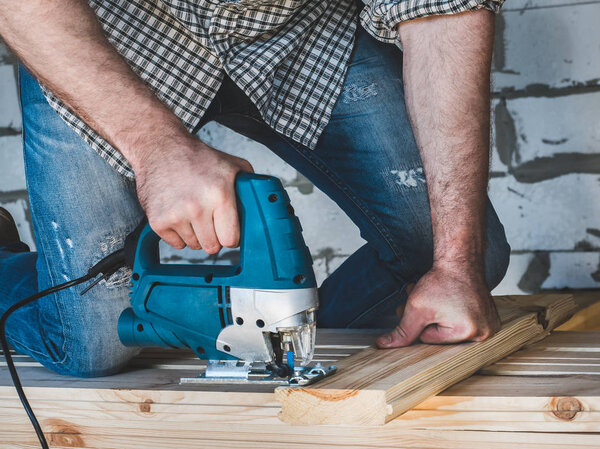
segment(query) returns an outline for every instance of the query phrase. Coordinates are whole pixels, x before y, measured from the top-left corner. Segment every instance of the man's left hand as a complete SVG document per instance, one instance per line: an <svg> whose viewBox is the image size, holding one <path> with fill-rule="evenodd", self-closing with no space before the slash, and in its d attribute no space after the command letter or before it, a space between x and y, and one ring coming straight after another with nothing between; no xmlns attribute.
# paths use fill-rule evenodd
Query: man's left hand
<svg viewBox="0 0 600 449"><path fill-rule="evenodd" d="M400 323L393 331L379 337L376 343L379 348L390 348L407 346L419 339L422 343L437 344L446 344L467 341L481 341L487 339L500 329L501 323L494 303L483 279L473 279L458 270L434 267L418 281L410 291L406 305L399 307L397 312L400 318Z"/></svg>

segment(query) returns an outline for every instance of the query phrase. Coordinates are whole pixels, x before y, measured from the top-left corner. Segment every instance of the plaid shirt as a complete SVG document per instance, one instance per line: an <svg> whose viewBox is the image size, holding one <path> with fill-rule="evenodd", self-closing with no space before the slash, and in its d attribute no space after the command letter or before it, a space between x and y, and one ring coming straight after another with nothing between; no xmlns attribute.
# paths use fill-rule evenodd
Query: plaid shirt
<svg viewBox="0 0 600 449"><path fill-rule="evenodd" d="M109 40L134 70L166 105L174 112L191 132L195 130L219 88L225 73L244 91L257 107L266 123L280 133L309 148L314 148L321 133L327 124L342 87L355 31L358 8L352 0L89 0ZM397 42L396 25L402 21L438 14L450 14L483 8L498 12L504 0L365 0L366 5L360 14L361 23L374 37L387 42ZM43 87L48 102L71 127L121 174L133 178L133 170L122 154L82 121L48 90Z"/></svg>

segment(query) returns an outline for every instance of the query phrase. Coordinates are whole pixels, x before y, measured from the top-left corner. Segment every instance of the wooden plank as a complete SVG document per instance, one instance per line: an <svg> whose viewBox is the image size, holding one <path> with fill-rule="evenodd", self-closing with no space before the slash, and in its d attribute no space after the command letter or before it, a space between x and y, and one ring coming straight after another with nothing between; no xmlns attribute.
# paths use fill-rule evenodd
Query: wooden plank
<svg viewBox="0 0 600 449"><path fill-rule="evenodd" d="M588 291L586 292L578 292L574 293L574 297L579 310L566 322L555 329L558 331L575 331L596 330L600 330L600 291Z"/></svg>
<svg viewBox="0 0 600 449"><path fill-rule="evenodd" d="M33 405L44 429L51 431L50 425L58 418L73 428L95 427L105 434L133 434L146 435L154 431L175 432L179 435L191 437L198 432L225 431L232 426L253 426L257 434L273 432L284 435L289 432L288 425L277 420L278 407L232 406L221 404L206 405L141 403L68 401L42 401L34 400ZM485 398L471 397L444 398L436 403L424 404L402 415L384 426L372 426L368 427L394 428L399 431L409 429L426 429L502 431L569 432L590 432L600 430L600 397L514 398L513 402L504 397ZM5 401L0 409L0 421L15 431L27 431L31 427L18 400ZM312 432L321 433L316 427Z"/></svg>
<svg viewBox="0 0 600 449"><path fill-rule="evenodd" d="M556 332L544 340L530 347L522 349L511 356L503 359L483 369L481 373L493 375L519 375L523 376L532 375L593 375L600 376L600 332Z"/></svg>
<svg viewBox="0 0 600 449"><path fill-rule="evenodd" d="M338 374L306 388L279 387L276 391L276 397L282 404L281 420L294 424L310 424L382 425L410 409L427 398L471 375L481 368L514 352L526 344L544 338L550 330L566 321L575 311L575 304L572 295L535 295L531 296L514 296L497 298L498 309L503 320L503 328L491 338L482 342L453 345L419 345L382 351L372 346L338 363Z"/></svg>
<svg viewBox="0 0 600 449"><path fill-rule="evenodd" d="M516 397L514 383L498 387L497 377L473 376L469 385L458 384L454 389L459 394L483 395L490 391L497 395L500 390L506 397L454 396L438 397L435 406L444 416L421 408L430 407L434 402L423 403L412 416L403 415L384 426L355 427L333 426L291 426L281 422L276 417L278 406L258 407L254 405L244 408L227 406L228 398L220 404L211 404L201 407L190 404L155 403L143 398L154 392L146 391L138 392L139 396L117 391L109 392L101 401L73 401L61 394L62 400L50 401L47 408L41 401L32 401L45 431L58 438L65 438L66 431L79 436L86 442L82 447L103 447L91 444L99 434L103 445L106 438L125 447L127 442L139 439L149 448L167 447L154 436L168 434L174 442L181 440L184 448L193 441L209 441L220 438L225 440L235 448L240 441L252 446L255 437L268 444L286 444L289 440L301 439L309 448L311 444L320 447L353 447L357 446L374 447L402 447L403 438L410 438L415 447L429 447L430 429L454 429L554 432L588 432L598 429L597 413L572 412L572 408L565 410L570 413L561 419L551 409L540 413L535 411L546 409L547 403L560 405L560 400L548 401L544 398ZM566 392L564 385L569 385L580 393L593 393L596 397L580 397L585 410L596 411L600 403L600 395L598 381L587 385L579 378L569 384L563 377L561 390L557 381L550 385L542 385L537 393L557 391ZM2 401L0 422L10 427L12 432L27 432L30 426L15 397L12 404ZM519 380L518 384L531 383L523 390L532 391L539 386L537 379L526 378ZM523 433L521 443L534 442L537 436ZM454 446L451 442L447 447L460 447L464 440L457 440ZM422 434L405 431L413 429L428 430ZM580 441L570 447L585 447L587 443ZM558 435L556 442L568 443ZM587 435L590 442L600 437ZM382 442L376 445L370 443L373 439ZM212 394L212 401L218 400L219 396ZM479 412L480 419L475 418L474 412ZM15 416L20 416L20 422L15 420Z"/></svg>
<svg viewBox="0 0 600 449"><path fill-rule="evenodd" d="M20 372L26 386L27 394L53 447L118 449L142 444L149 449L189 448L288 447L297 448L453 448L468 449L518 447L522 449L544 446L550 448L597 448L600 435L592 433L600 429L600 384L593 376L525 377L475 375L420 403L412 410L385 425L329 426L288 425L277 418L280 408L271 388L203 387L177 384L178 378L197 370L160 368L156 361L161 360L161 350L153 350L140 356L142 369L133 369L119 375L96 379L77 379L56 375L40 367L21 367ZM0 448L37 448L37 442L4 368L0 368ZM600 333L556 333L528 348L531 354L546 352L559 358L583 347L593 349ZM318 343L325 350L340 350L345 346L368 346L380 332L362 333L356 338L355 331L338 331L330 333L319 331ZM190 364L189 352L166 351L165 364ZM542 309L526 313L543 321L548 318Z"/></svg>
<svg viewBox="0 0 600 449"><path fill-rule="evenodd" d="M358 429L348 432L349 438L344 437L343 428L336 428L337 435L331 435L323 439L317 438L305 427L298 427L296 432L276 441L258 438L252 429L248 434L246 429L236 432L230 430L229 439L215 438L213 433L193 438L175 438L165 433L161 437L151 436L137 437L132 435L110 436L99 434L74 434L55 432L49 434L52 449L80 448L93 449L121 449L131 447L170 449L246 449L250 448L279 449L283 446L293 449L313 449L317 448L330 449L348 448L357 449L403 449L505 449L515 447L522 449L538 449L542 447L549 449L573 449L577 448L598 449L598 436L590 434L546 433L508 432L440 431L394 431L382 436L367 429ZM16 433L0 429L0 447L24 449L39 449L39 444L32 433ZM341 442L335 442L339 437Z"/></svg>

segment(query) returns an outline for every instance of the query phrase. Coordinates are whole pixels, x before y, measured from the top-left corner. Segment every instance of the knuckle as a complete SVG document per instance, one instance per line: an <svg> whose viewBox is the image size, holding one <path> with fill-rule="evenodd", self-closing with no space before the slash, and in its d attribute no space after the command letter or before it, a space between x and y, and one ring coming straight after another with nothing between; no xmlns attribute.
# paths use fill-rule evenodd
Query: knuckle
<svg viewBox="0 0 600 449"><path fill-rule="evenodd" d="M473 341L484 333L486 331L482 327L473 322L466 322L461 326L456 329L457 331L455 337L461 341Z"/></svg>
<svg viewBox="0 0 600 449"><path fill-rule="evenodd" d="M481 334L481 330L473 323L467 323L464 325L463 334L463 338L468 339L474 338L476 336L480 334Z"/></svg>
<svg viewBox="0 0 600 449"><path fill-rule="evenodd" d="M197 219L202 216L203 212L203 207L198 200L194 199L189 199L191 200L186 200L181 208L183 215L187 216L188 218L193 220Z"/></svg>
<svg viewBox="0 0 600 449"><path fill-rule="evenodd" d="M227 183L223 180L218 181L220 182L215 182L210 190L210 195L213 201L217 203L222 203L227 197Z"/></svg>
<svg viewBox="0 0 600 449"><path fill-rule="evenodd" d="M184 203L184 208L188 213L192 215L197 213L202 210L200 206L196 200L193 200L189 199L191 200L186 200Z"/></svg>
<svg viewBox="0 0 600 449"><path fill-rule="evenodd" d="M220 244L224 247L229 247L232 243L232 239L231 235L219 235L218 238Z"/></svg>
<svg viewBox="0 0 600 449"><path fill-rule="evenodd" d="M165 240L169 245L175 249L182 249L186 246L185 245L182 241L174 239L168 239L170 240Z"/></svg>
<svg viewBox="0 0 600 449"><path fill-rule="evenodd" d="M155 225L158 227L154 230L161 229L162 231L166 231L170 229L174 228L178 226L183 222L183 218L177 214L174 213L164 214L160 217L154 220ZM152 227L152 221L151 224Z"/></svg>
<svg viewBox="0 0 600 449"><path fill-rule="evenodd" d="M408 336L404 328L398 326L394 329L394 333L396 334L397 339L404 340L408 337Z"/></svg>
<svg viewBox="0 0 600 449"><path fill-rule="evenodd" d="M238 244L237 238L236 238L233 236L229 236L224 238L220 241L221 243L224 247L233 248L237 246Z"/></svg>
<svg viewBox="0 0 600 449"><path fill-rule="evenodd" d="M191 207L188 209L190 217L192 220L196 221L200 220L203 215L203 208L196 204L196 205Z"/></svg>
<svg viewBox="0 0 600 449"><path fill-rule="evenodd" d="M149 219L149 224L152 229L160 236L162 237L162 236L169 228L169 226L165 221L161 220L157 220Z"/></svg>
<svg viewBox="0 0 600 449"><path fill-rule="evenodd" d="M221 248L221 245L212 243L213 244L208 245L204 245L204 250L209 254L215 254L219 252Z"/></svg>
<svg viewBox="0 0 600 449"><path fill-rule="evenodd" d="M488 327L480 331L476 337L477 341L481 341L486 340L491 337L495 334L494 330Z"/></svg>
<svg viewBox="0 0 600 449"><path fill-rule="evenodd" d="M170 227L173 228L177 228L184 224L185 223L185 219L182 217L178 216L174 216L169 219Z"/></svg>
<svg viewBox="0 0 600 449"><path fill-rule="evenodd" d="M201 245L195 240L190 242L186 245L191 249L194 250L198 250L202 249Z"/></svg>

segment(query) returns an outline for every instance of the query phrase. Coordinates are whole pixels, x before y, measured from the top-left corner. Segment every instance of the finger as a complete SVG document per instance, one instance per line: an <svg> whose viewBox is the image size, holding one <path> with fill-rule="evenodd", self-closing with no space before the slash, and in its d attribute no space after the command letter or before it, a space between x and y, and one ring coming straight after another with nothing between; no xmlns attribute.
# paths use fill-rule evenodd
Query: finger
<svg viewBox="0 0 600 449"><path fill-rule="evenodd" d="M426 327L424 331L421 334L420 338L423 343L434 344L446 344L457 343L467 341L480 341L483 330L478 328L475 323L462 322L460 325L448 325L444 326L439 324L432 324ZM489 335L488 331L485 335Z"/></svg>
<svg viewBox="0 0 600 449"><path fill-rule="evenodd" d="M200 244L192 226L190 222L184 222L181 226L177 228L177 232L181 238L190 249L197 250L201 249L202 247Z"/></svg>
<svg viewBox="0 0 600 449"><path fill-rule="evenodd" d="M214 227L218 240L222 246L233 248L237 247L239 245L240 237L240 225L235 201L231 201L215 209L213 216Z"/></svg>
<svg viewBox="0 0 600 449"><path fill-rule="evenodd" d="M431 344L444 344L457 343L465 340L464 339L456 335L456 330L450 327L441 326L437 324L431 324L423 330L420 336L420 340L424 343Z"/></svg>
<svg viewBox="0 0 600 449"><path fill-rule="evenodd" d="M392 331L383 335L377 339L376 343L379 348L390 348L407 346L413 343L419 336L424 328L428 324L412 314L405 311L402 319L399 325Z"/></svg>
<svg viewBox="0 0 600 449"><path fill-rule="evenodd" d="M158 236L168 244L175 249L183 249L186 245L184 241L174 229L170 228L166 230L159 233L157 231Z"/></svg>
<svg viewBox="0 0 600 449"><path fill-rule="evenodd" d="M191 222L195 234L202 248L209 254L215 254L219 252L221 248L215 232L212 215L205 214L199 220Z"/></svg>

